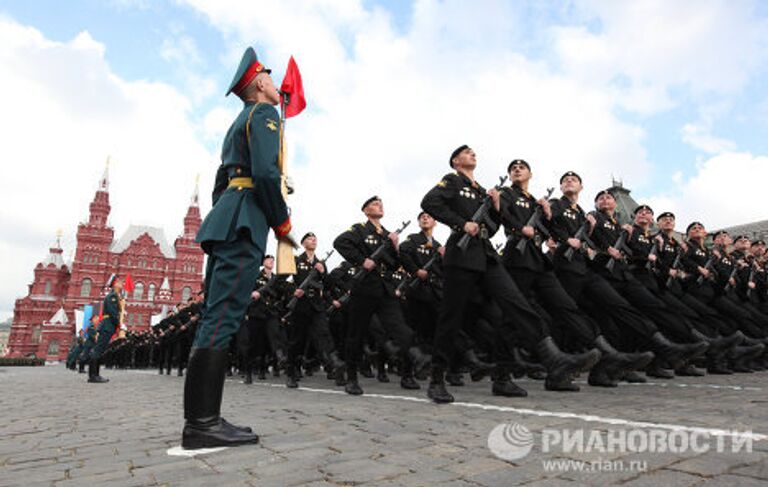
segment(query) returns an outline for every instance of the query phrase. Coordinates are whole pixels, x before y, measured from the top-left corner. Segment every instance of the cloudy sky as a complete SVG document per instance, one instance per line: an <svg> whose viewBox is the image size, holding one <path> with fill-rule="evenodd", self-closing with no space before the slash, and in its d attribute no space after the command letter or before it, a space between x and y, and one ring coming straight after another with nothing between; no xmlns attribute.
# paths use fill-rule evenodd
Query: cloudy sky
<svg viewBox="0 0 768 487"><path fill-rule="evenodd" d="M44 258L59 228L67 259L73 249L77 222L84 220L107 156L111 156L111 222L118 237L130 223L162 226L170 242L181 231L182 219L199 173L205 213L223 134L241 106L237 99L223 96L245 46L252 45L279 83L290 55L294 55L303 75L309 109L288 123L290 166L297 188L292 204L297 231L315 230L324 250L336 234L360 219L359 204L373 193L383 196L390 228L416 215L421 196L448 171L447 158L454 147L467 142L479 153L479 179L489 186L513 158L525 158L533 164L535 192L540 193L565 170L574 169L584 176L588 198L617 178L641 201L677 213L682 226L695 217L714 227L766 218L764 187L768 175L768 3L756 1L575 1L561 2L286 0L273 1L199 0L0 0L0 262L0 320L11 314L14 300L25 294L35 264Z"/></svg>

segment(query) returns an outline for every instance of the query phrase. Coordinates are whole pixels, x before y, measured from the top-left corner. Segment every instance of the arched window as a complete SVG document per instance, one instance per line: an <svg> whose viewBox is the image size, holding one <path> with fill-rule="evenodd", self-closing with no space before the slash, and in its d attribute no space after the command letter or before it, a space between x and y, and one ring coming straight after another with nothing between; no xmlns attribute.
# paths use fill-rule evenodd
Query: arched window
<svg viewBox="0 0 768 487"><path fill-rule="evenodd" d="M154 283L150 283L148 289L147 300L151 302L154 301L156 286Z"/></svg>
<svg viewBox="0 0 768 487"><path fill-rule="evenodd" d="M83 297L89 297L91 293L92 284L92 280L88 278L82 279L80 296Z"/></svg>
<svg viewBox="0 0 768 487"><path fill-rule="evenodd" d="M50 280L46 280L45 282L44 295L50 295L51 293L52 284Z"/></svg>
<svg viewBox="0 0 768 487"><path fill-rule="evenodd" d="M48 345L48 350L47 355L58 355L59 351L59 341L57 340L51 340Z"/></svg>
<svg viewBox="0 0 768 487"><path fill-rule="evenodd" d="M182 290L182 295L181 299L182 303L186 303L189 298L190 298L192 290L189 286L185 286Z"/></svg>
<svg viewBox="0 0 768 487"><path fill-rule="evenodd" d="M133 294L133 299L135 300L139 300L143 299L143 295L144 287L143 283L136 283L135 286Z"/></svg>
<svg viewBox="0 0 768 487"><path fill-rule="evenodd" d="M139 262L139 267L142 268L146 268L147 266L147 261L144 259L140 259Z"/></svg>

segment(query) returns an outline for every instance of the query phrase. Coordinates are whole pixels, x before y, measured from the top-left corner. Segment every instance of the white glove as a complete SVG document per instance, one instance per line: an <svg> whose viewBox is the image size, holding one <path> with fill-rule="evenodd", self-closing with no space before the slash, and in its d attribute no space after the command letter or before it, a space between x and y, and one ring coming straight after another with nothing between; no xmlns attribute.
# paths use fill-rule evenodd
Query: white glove
<svg viewBox="0 0 768 487"><path fill-rule="evenodd" d="M286 176L285 181L288 194L292 194L295 192L295 188L293 180L291 176Z"/></svg>

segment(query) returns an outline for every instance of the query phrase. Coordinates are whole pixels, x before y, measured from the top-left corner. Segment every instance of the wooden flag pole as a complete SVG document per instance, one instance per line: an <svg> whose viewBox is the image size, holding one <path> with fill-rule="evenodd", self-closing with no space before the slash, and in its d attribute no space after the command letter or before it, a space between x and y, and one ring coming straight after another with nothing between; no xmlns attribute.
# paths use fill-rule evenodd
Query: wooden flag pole
<svg viewBox="0 0 768 487"><path fill-rule="evenodd" d="M286 160L285 131L285 105L290 102L288 93L283 93L280 106L280 144L278 158L278 165L281 175L281 191L283 197L287 204L288 196ZM287 238L279 238L277 243L276 262L276 273L279 275L292 275L296 274L296 268L293 250L293 246Z"/></svg>

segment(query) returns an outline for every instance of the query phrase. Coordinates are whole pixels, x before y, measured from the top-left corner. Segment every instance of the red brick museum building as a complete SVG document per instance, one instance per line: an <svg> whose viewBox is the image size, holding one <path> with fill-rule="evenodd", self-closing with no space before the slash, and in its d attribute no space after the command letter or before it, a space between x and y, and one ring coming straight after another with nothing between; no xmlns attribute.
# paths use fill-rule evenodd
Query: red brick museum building
<svg viewBox="0 0 768 487"><path fill-rule="evenodd" d="M162 228L131 225L120 238L114 239L114 229L107 223L110 212L108 168L106 169L90 206L88 220L78 225L74 257L70 264L65 263L59 242L50 249L47 257L36 265L27 296L16 300L12 325L8 341L8 357L34 356L50 360L65 360L76 328L75 310L81 310L85 304L99 303L106 294L105 284L113 271L122 276L130 274L136 287L127 297L124 324L131 330L149 329L151 316L160 313L164 305L172 306L184 301L202 288L204 253L194 240L201 223L197 187L194 192L183 222L183 233L169 246Z"/></svg>

